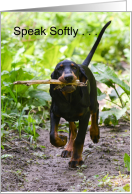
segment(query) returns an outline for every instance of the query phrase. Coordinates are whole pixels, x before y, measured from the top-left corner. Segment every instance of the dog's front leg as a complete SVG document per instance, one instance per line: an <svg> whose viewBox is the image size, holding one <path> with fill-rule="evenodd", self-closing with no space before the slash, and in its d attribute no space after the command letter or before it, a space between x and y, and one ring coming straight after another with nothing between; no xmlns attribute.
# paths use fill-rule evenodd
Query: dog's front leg
<svg viewBox="0 0 132 194"><path fill-rule="evenodd" d="M61 157L65 158L70 157L72 156L73 148L74 141L76 137L77 133L77 131L76 126L74 122L69 122L69 128L70 140L66 148L64 148L66 149L62 151Z"/></svg>
<svg viewBox="0 0 132 194"><path fill-rule="evenodd" d="M79 130L76 138L73 145L73 154L69 163L69 165L71 168L75 168L79 165L82 165L83 164L82 155L83 147L85 138L86 132L88 125L88 123L90 115L90 111L88 111L83 117L80 121L79 119Z"/></svg>
<svg viewBox="0 0 132 194"><path fill-rule="evenodd" d="M50 143L55 146L57 147L61 147L66 145L65 144L67 143L67 137L62 135L58 135L58 127L60 119L60 117L57 117L51 110L50 115L50 123L51 121L50 126L51 126L50 133Z"/></svg>

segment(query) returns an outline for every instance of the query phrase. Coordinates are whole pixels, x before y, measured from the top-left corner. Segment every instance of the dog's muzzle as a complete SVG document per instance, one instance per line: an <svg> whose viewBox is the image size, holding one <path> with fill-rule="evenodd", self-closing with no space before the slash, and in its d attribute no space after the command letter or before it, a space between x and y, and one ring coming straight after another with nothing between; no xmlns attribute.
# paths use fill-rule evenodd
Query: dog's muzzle
<svg viewBox="0 0 132 194"><path fill-rule="evenodd" d="M64 83L71 83L71 84L71 85L67 85L62 88L61 89L62 92L71 93L75 91L76 90L76 86L74 85L72 85L72 84L76 79L77 81L77 77L72 73L68 73L64 74L64 72L60 78L59 76L59 81L63 82Z"/></svg>
<svg viewBox="0 0 132 194"><path fill-rule="evenodd" d="M64 80L65 79L67 83L72 83L72 82L74 78L72 74L67 74L64 76Z"/></svg>

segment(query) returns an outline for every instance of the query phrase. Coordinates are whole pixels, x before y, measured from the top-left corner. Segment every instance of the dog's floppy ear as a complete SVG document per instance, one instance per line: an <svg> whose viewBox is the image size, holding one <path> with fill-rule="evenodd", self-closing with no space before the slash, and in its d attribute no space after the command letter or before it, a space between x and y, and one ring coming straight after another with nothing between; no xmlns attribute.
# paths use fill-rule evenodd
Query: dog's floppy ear
<svg viewBox="0 0 132 194"><path fill-rule="evenodd" d="M55 93L54 91L55 85L54 84L50 84L50 90L49 90L51 97L54 97ZM57 79L57 76L55 70L54 70L51 75L51 79Z"/></svg>
<svg viewBox="0 0 132 194"><path fill-rule="evenodd" d="M57 76L55 70L54 70L51 75L52 80L53 79L57 79Z"/></svg>
<svg viewBox="0 0 132 194"><path fill-rule="evenodd" d="M85 83L88 79L87 75L85 73L84 69L81 67L79 67L79 79L80 81Z"/></svg>

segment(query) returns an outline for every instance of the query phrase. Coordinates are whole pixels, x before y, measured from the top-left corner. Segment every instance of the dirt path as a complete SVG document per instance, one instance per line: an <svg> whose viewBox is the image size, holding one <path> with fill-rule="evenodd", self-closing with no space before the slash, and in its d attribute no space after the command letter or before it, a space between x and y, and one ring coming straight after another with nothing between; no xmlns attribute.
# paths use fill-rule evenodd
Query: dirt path
<svg viewBox="0 0 132 194"><path fill-rule="evenodd" d="M3 192L12 191L32 191L51 192L84 191L98 192L101 191L112 191L114 184L110 185L114 179L110 179L107 184L101 184L101 180L105 175L110 174L107 176L118 176L116 182L120 182L115 186L121 186L129 183L129 179L124 179L124 180L120 177L123 181L119 181L119 170L123 174L128 174L127 170L124 165L123 157L125 153L129 154L130 150L130 129L129 125L125 122L121 121L118 126L114 127L108 127L104 126L100 127L100 141L98 144L94 144L91 140L89 136L89 130L86 135L84 149L83 153L84 165L80 168L74 170L69 168L68 165L70 158L61 158L61 153L64 148L56 148L50 144L49 139L49 131L43 129L39 129L38 132L40 135L37 143L37 147L33 146L31 148L30 144L22 140L20 141L16 135L16 133L11 133L9 137L5 142L5 148L0 155L9 154L11 155L6 158L2 159L1 165L2 169L1 171L2 173L2 184L1 184ZM16 144L14 145L9 142L9 138L13 144L14 143ZM101 187L98 186L100 181ZM24 133L23 136L24 139Z"/></svg>

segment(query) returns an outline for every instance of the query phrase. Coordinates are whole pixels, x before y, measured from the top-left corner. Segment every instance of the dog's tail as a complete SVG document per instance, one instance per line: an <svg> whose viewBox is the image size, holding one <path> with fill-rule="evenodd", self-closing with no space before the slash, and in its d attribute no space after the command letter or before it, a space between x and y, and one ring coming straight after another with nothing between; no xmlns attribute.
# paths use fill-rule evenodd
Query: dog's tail
<svg viewBox="0 0 132 194"><path fill-rule="evenodd" d="M98 45L102 37L104 32L109 25L110 25L111 21L110 21L107 23L106 24L102 29L97 39L90 52L87 57L82 64L83 65L88 66L92 58L94 53L97 48Z"/></svg>

